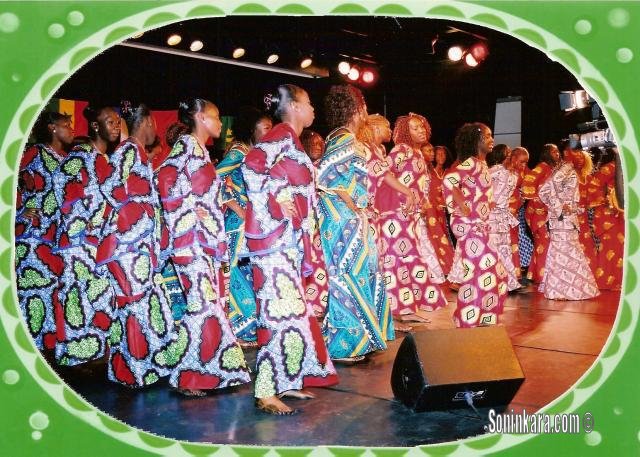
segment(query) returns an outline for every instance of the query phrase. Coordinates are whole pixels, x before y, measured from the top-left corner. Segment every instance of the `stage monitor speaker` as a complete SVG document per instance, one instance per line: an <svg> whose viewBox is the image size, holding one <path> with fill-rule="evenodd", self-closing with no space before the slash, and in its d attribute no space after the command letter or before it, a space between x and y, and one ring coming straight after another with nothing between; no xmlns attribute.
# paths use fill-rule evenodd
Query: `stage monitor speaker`
<svg viewBox="0 0 640 457"><path fill-rule="evenodd" d="M468 399L472 399L476 407L507 405L515 395L524 380L523 372L504 327L495 325L475 328L432 330L407 335L400 346L394 362L391 378L391 386L396 399L416 412L435 410L443 410L468 407Z"/></svg>

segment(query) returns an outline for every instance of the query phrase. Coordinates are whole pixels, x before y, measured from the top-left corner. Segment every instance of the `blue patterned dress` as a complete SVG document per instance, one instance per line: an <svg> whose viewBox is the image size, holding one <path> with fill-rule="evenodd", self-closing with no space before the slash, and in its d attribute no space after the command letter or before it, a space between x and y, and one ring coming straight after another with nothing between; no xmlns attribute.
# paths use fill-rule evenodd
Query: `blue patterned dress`
<svg viewBox="0 0 640 457"><path fill-rule="evenodd" d="M253 268L253 279L257 302L257 339L260 347L256 357L257 375L255 386L255 397L262 398L273 396L288 390L299 390L304 387L327 386L337 383L337 376L322 338L321 331L310 304L304 300L302 274L311 274L311 239L313 223L313 167L293 129L286 122L275 126L248 154L242 167L248 198L245 226L245 234ZM283 204L291 201L296 209L296 215L288 218L283 211Z"/></svg>
<svg viewBox="0 0 640 457"><path fill-rule="evenodd" d="M110 157L103 171L97 166L97 172L106 177L100 189L111 210L101 230L96 259L97 266L106 268L115 296L112 325L109 331L109 352L108 375L110 380L132 387L140 387L154 383L160 378L168 375L183 351L186 338L182 333L175 340L170 309L163 292L154 281L155 271L158 267L159 244L157 230L157 192L152 184L153 174L144 146L131 137L120 144Z"/></svg>
<svg viewBox="0 0 640 457"><path fill-rule="evenodd" d="M59 285L59 279L64 270L64 262L53 250L59 215L59 207L54 190L54 178L64 157L47 145L37 144L25 151L20 166L17 208L15 225L16 247L15 263L19 304L29 330L38 348L54 349L56 339L56 311L54 307L53 297L57 297L57 289ZM39 209L39 216L33 219L25 217L24 212L28 209Z"/></svg>
<svg viewBox="0 0 640 457"><path fill-rule="evenodd" d="M380 328L380 317L377 312L384 309L385 293L378 267L377 248L369 230L366 212L354 213L334 191L338 190L347 192L357 207L364 210L368 204L368 175L364 152L352 133L342 127L328 135L324 154L318 166L318 188L320 192L319 219L322 245L329 277L329 296L327 310L323 325L323 335L332 358L353 357L386 348L385 339Z"/></svg>
<svg viewBox="0 0 640 457"><path fill-rule="evenodd" d="M224 216L229 252L229 260L228 267L225 271L227 278L225 290L228 301L228 309L227 314L234 333L240 339L247 341L256 341L256 303L251 268L247 258L247 252L244 231L244 221L235 211L227 207ZM217 164L216 169L222 184L221 191L224 203L234 201L245 210L247 202L246 188L242 174L241 168L249 148L244 143L234 143L229 149L223 159ZM245 261L240 260L243 255Z"/></svg>
<svg viewBox="0 0 640 457"><path fill-rule="evenodd" d="M103 226L106 203L98 187L107 176L98 174L96 170L104 170L109 158L87 143L74 148L61 164L54 178L56 198L60 209L60 219L57 232L55 250L62 258L65 265L58 296L54 298L62 309L57 321L58 332L55 353L56 361L62 365L73 365L100 358L104 355L111 319L114 294L108 278L96 270L97 235Z"/></svg>
<svg viewBox="0 0 640 457"><path fill-rule="evenodd" d="M179 324L179 338L184 338L185 350L178 364L170 374L170 384L181 389L216 389L246 383L250 380L243 353L229 324L222 304L219 272L222 261L227 261L227 250L224 222L219 199L220 182L206 148L193 135L182 135L175 144L169 156L157 171L156 180L161 201L168 240L163 246L164 250L163 257L172 261L187 299L187 306Z"/></svg>

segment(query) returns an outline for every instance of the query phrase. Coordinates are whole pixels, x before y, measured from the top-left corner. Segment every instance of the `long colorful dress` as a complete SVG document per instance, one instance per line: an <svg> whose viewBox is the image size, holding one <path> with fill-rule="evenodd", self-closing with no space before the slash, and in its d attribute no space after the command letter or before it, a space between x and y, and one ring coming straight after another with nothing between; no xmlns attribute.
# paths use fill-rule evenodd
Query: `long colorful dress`
<svg viewBox="0 0 640 457"><path fill-rule="evenodd" d="M518 220L511 214L509 207L509 200L515 190L517 181L517 175L508 170L501 164L497 164L489 169L490 176L493 190L494 207L490 212L488 221L489 223L489 240L496 252L506 271L507 277L507 287L509 291L517 289L521 287L513 260L513 256L511 244L511 230L519 224Z"/></svg>
<svg viewBox="0 0 640 457"><path fill-rule="evenodd" d="M249 382L249 376L244 355L229 324L221 299L221 286L219 274L221 262L227 260L227 246L223 216L220 203L220 182L206 148L192 135L183 135L178 139L169 155L157 172L157 186L163 210L163 220L168 232L169 242L163 246L163 258L171 258L187 298L187 307L179 325L179 339L186 349L180 361L171 373L169 381L171 385L183 389L208 389L223 388Z"/></svg>
<svg viewBox="0 0 640 457"><path fill-rule="evenodd" d="M387 159L383 144L379 146L371 144L364 147L368 180L368 205L366 209L370 234L369 238L370 252L375 252L376 256L369 256L371 271L376 271L377 278L375 287L381 288L379 293L385 296L376 300L378 321L383 337L388 341L395 339L395 331L393 323L393 315L391 311L391 304L387 297L383 274L383 262L384 255L379 212L376 205L376 199L386 176L391 173L389 160Z"/></svg>
<svg viewBox="0 0 640 457"><path fill-rule="evenodd" d="M521 278L521 266L528 265L530 257L530 253L524 249L520 250L520 245L531 241L526 232L526 223L524 220L524 202L521 191L524 174L524 172L516 172L516 185L514 191L509 199L509 210L514 217L518 221L518 225L511 227L510 233L512 257L518 280ZM524 265L522 257L526 257L526 262Z"/></svg>
<svg viewBox="0 0 640 457"><path fill-rule="evenodd" d="M172 322L170 310L163 293L154 281L154 271L158 266L158 247L156 209L158 198L155 188L152 183L153 173L144 148L135 138L131 137L121 143L109 158L103 169L97 167L97 173L105 178L100 189L111 210L102 228L96 256L96 263L100 272L106 271L115 295L115 303L109 335L109 352L108 379L133 387L138 387L152 384L169 373L176 347L180 342L173 342Z"/></svg>
<svg viewBox="0 0 640 457"><path fill-rule="evenodd" d="M430 180L429 189L429 200L432 204L425 215L425 219L427 224L432 244L435 250L444 274L448 275L451 270L454 253L454 249L448 234L449 232L447 221L446 204L445 206L443 191L443 185L444 171L441 176L434 168L428 167Z"/></svg>
<svg viewBox="0 0 640 457"><path fill-rule="evenodd" d="M502 311L506 294L505 269L498 260L498 255L489 242L489 221L490 207L493 202L493 190L486 162L470 157L453 168L445 175L443 189L446 203L451 216L451 226L461 253L461 263L463 267L463 274L457 296L457 307L453 316L456 327L470 327L497 324ZM454 186L460 190L470 211L469 215L464 216L456 204L453 195Z"/></svg>
<svg viewBox="0 0 640 457"><path fill-rule="evenodd" d="M298 390L304 387L327 386L337 383L337 376L322 338L321 331L310 304L305 301L302 276L310 274L312 214L311 198L314 191L312 165L295 132L289 124L281 123L268 132L248 153L242 168L248 199L245 224L245 234L253 268L254 289L257 301L257 337L259 348L256 358L257 376L255 383L255 397L265 398L290 390ZM293 202L297 214L290 218L283 213L283 203Z"/></svg>
<svg viewBox="0 0 640 457"><path fill-rule="evenodd" d="M596 282L579 242L577 211L579 206L579 193L576 173L572 166L563 162L541 186L538 193L540 200L548 207L548 220L550 232L550 243L547 255L543 279L538 289L547 299L580 300L596 297L599 293ZM571 207L569 213L562 211L565 206Z"/></svg>
<svg viewBox="0 0 640 457"><path fill-rule="evenodd" d="M598 277L596 272L598 264L597 261L598 252L590 222L589 212L593 210L594 201L591 199L594 197L590 191L593 187L592 181L593 177L589 175L582 181L578 176L579 204L578 202L579 210L577 215L579 234L579 241L584 254L588 261L591 270L598 281ZM622 250L619 255L622 256ZM597 285L600 289L600 284Z"/></svg>
<svg viewBox="0 0 640 457"><path fill-rule="evenodd" d="M54 301L59 285L59 279L64 270L64 263L61 257L53 252L59 216L59 207L54 190L54 178L64 157L46 144L37 144L25 151L20 164L15 229L15 245L16 253L15 262L19 305L35 344L40 349L53 349L56 342L56 314L60 313L59 309L54 309ZM36 209L40 211L38 217L33 219L25 217L24 212L28 209Z"/></svg>
<svg viewBox="0 0 640 457"><path fill-rule="evenodd" d="M225 268L225 294L228 298L227 315L232 328L237 338L247 341L256 341L256 300L253 288L251 266L247 260L247 252L244 234L244 219L227 206L224 213L225 230L227 237L229 253L229 261ZM249 149L244 143L233 143L223 158L216 166L217 173L223 184L221 188L223 204L229 201L234 201L245 210L247 201L246 188L242 175L241 166ZM240 261L242 256L245 261Z"/></svg>
<svg viewBox="0 0 640 457"><path fill-rule="evenodd" d="M624 212L617 204L614 191L615 187L615 163L611 162L602 166L594 173L591 185L592 189L590 193L592 203L594 207L594 218L593 222L595 235L599 240L599 247L597 257L597 267L594 272L599 289L620 290L622 282L622 269L625 231L624 222Z"/></svg>
<svg viewBox="0 0 640 457"><path fill-rule="evenodd" d="M377 208L380 214L381 240L384 255L383 264L383 275L393 315L412 314L418 309L430 311L447 305L446 299L439 285L446 279L429 238L426 224L419 211L425 198L428 198L428 176L424 159L420 151L414 151L409 145L399 144L394 147L388 156L391 171L398 180L413 192L418 207L408 214L403 207L405 197L385 183L380 185L376 199Z"/></svg>
<svg viewBox="0 0 640 457"><path fill-rule="evenodd" d="M114 295L111 285L105 274L97 272L96 261L98 236L102 228L107 204L99 188L107 177L103 174L108 168L108 157L88 144L76 146L63 161L55 178L55 191L60 210L60 220L57 231L55 252L61 256L65 266L58 295L56 306L60 311L57 320L57 341L55 351L56 361L62 365L75 365L104 356L110 326Z"/></svg>
<svg viewBox="0 0 640 457"><path fill-rule="evenodd" d="M527 274L528 279L538 283L542 281L546 256L550 241L549 234L547 227L547 207L538 198L539 189L547 180L553 171L553 168L545 162L541 162L532 170L524 176L523 181L522 193L524 198L528 200L525 212L525 219L532 233L534 246Z"/></svg>
<svg viewBox="0 0 640 457"><path fill-rule="evenodd" d="M321 235L319 225L318 197L317 192L312 195L312 202L314 223L313 236L312 234L311 265L312 273L303 279L305 291L305 300L310 303L316 315L320 317L325 315L328 303L329 295L329 279L326 264L322 247ZM314 187L316 187L317 179L317 167L318 163L314 161Z"/></svg>
<svg viewBox="0 0 640 457"><path fill-rule="evenodd" d="M319 218L322 244L329 277L329 297L326 315L323 324L323 333L331 358L341 358L358 356L386 348L385 338L381 331L377 311L383 309L384 294L381 277L378 273L377 250L369 229L365 209L368 205L368 179L364 148L349 130L341 128L330 133L327 137L324 154L318 166ZM354 212L335 191L346 192L360 211Z"/></svg>

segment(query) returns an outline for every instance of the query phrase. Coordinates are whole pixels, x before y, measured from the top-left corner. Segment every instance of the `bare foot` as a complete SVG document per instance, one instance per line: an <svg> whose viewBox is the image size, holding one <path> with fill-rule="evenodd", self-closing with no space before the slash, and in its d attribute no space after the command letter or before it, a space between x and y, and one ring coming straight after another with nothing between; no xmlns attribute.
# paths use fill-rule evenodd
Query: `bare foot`
<svg viewBox="0 0 640 457"><path fill-rule="evenodd" d="M260 398L256 398L255 403L256 408L268 414L280 416L297 414L299 410L290 408L276 396L269 396L271 397Z"/></svg>
<svg viewBox="0 0 640 457"><path fill-rule="evenodd" d="M398 321L405 322L430 323L431 321L430 320L419 315L414 313L415 314L407 314L401 315L398 317Z"/></svg>
<svg viewBox="0 0 640 457"><path fill-rule="evenodd" d="M315 394L303 389L299 390L290 390L280 393L277 397L281 399L287 397L287 398L300 399L306 400L307 399L311 399L315 398Z"/></svg>
<svg viewBox="0 0 640 457"><path fill-rule="evenodd" d="M414 329L410 325L404 324L400 322L396 321L394 321L394 329L395 331L404 332L409 332Z"/></svg>

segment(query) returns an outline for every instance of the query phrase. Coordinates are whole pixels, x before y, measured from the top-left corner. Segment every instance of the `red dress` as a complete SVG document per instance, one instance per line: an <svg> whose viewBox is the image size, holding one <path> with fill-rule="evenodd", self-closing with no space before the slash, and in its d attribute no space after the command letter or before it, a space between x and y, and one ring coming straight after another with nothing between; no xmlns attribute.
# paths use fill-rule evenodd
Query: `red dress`
<svg viewBox="0 0 640 457"><path fill-rule="evenodd" d="M589 190L589 199L594 207L594 226L595 236L600 240L596 266L594 272L599 289L620 290L622 281L622 269L624 246L624 212L615 203L614 187L615 173L615 163L611 162L602 166L594 173Z"/></svg>
<svg viewBox="0 0 640 457"><path fill-rule="evenodd" d="M431 182L429 188L429 199L431 206L427 211L424 217L427 224L432 244L436 252L439 261L445 275L448 275L451 270L454 252L452 243L448 236L446 207L442 188L445 172L444 170L440 176L434 168L428 167Z"/></svg>
<svg viewBox="0 0 640 457"><path fill-rule="evenodd" d="M553 169L548 163L541 162L532 170L524 176L523 180L522 193L524 198L529 200L525 214L525 219L531 230L533 237L534 249L528 271L527 277L537 283L541 282L544 272L544 267L550 240L547 225L547 221L548 215L546 206L539 200L538 195L539 188L545 183L552 173Z"/></svg>

